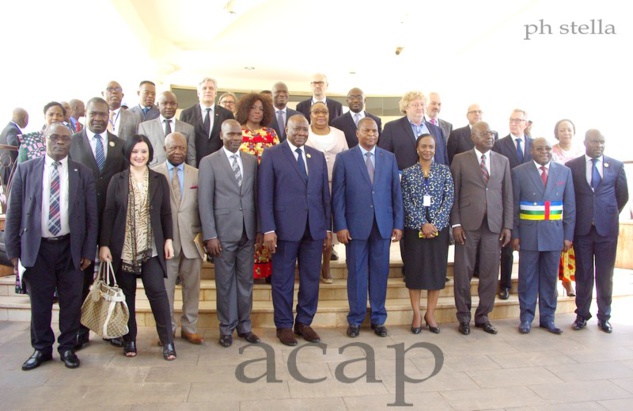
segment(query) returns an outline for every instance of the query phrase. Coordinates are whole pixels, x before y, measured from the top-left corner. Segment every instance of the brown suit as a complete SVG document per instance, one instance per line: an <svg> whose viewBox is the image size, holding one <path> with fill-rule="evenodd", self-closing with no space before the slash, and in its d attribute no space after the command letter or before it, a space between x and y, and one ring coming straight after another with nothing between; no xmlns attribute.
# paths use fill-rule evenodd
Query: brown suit
<svg viewBox="0 0 633 411"><path fill-rule="evenodd" d="M455 184L455 199L451 215L451 226L461 225L465 233L466 240L464 245L455 244L454 288L457 317L460 322L469 322L471 317L471 306L470 283L477 255L479 252L479 305L475 314L475 324L483 324L488 322L488 315L493 309L496 290L496 282L499 268L500 242L500 234L503 229L512 229L513 221L513 199L511 173L508 159L500 154L489 151L485 154L490 156L490 175L488 183L485 183L476 153L474 149L455 156L451 166L451 170Z"/></svg>
<svg viewBox="0 0 633 411"><path fill-rule="evenodd" d="M154 171L164 175L170 184L170 196L173 225L173 236L174 258L167 261L167 276L164 281L169 300L172 322L172 331L176 331L177 323L174 313L174 299L176 279L180 276L182 283L182 309L181 326L184 331L190 334L197 334L197 325L199 304L200 282L200 274L203 256L201 248L196 246L194 239L201 230L198 209L198 169L185 164L184 173L184 188L181 193L181 201L177 202L171 186L171 179L166 161L153 167Z"/></svg>

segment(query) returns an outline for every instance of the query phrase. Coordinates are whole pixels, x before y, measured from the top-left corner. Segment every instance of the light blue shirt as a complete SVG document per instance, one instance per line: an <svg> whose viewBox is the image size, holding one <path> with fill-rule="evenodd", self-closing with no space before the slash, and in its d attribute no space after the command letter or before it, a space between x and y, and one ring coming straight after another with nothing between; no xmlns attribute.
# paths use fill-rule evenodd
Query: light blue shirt
<svg viewBox="0 0 633 411"><path fill-rule="evenodd" d="M167 166L170 178L170 183L171 185L171 180L173 177L173 171L175 167L178 171L179 169L178 176L180 184L180 187L181 197L184 193L184 169L185 163L179 164L181 165L177 166L172 165L169 161L166 161Z"/></svg>
<svg viewBox="0 0 633 411"><path fill-rule="evenodd" d="M363 162L367 161L366 160L366 153L370 152L372 154L370 157L375 170L375 146L370 150L365 150L359 143L359 147L362 155Z"/></svg>

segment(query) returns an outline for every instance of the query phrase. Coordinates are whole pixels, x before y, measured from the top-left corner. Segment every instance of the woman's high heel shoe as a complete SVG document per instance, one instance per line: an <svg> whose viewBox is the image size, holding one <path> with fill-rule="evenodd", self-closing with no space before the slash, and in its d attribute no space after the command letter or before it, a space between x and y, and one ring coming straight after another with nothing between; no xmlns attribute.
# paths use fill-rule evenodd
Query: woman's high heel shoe
<svg viewBox="0 0 633 411"><path fill-rule="evenodd" d="M575 292L574 286L572 282L562 282L563 287L565 290L566 294L568 297L572 297L576 295Z"/></svg>
<svg viewBox="0 0 633 411"><path fill-rule="evenodd" d="M412 322L411 328L410 329L413 334L417 334L421 333L422 328L421 325L417 327L414 326Z"/></svg>
<svg viewBox="0 0 633 411"><path fill-rule="evenodd" d="M170 344L165 344L163 347L163 355L164 359L168 361L172 361L176 359L176 353L175 348L173 343L168 343Z"/></svg>
<svg viewBox="0 0 633 411"><path fill-rule="evenodd" d="M135 343L135 341L130 341L128 342L124 342L123 348L123 352L124 356L129 357L134 357L137 355L137 351Z"/></svg>
<svg viewBox="0 0 633 411"><path fill-rule="evenodd" d="M439 326L431 326L428 321L425 314L424 321L425 319L426 328L428 328L430 332L437 334L441 333L440 332L440 330Z"/></svg>

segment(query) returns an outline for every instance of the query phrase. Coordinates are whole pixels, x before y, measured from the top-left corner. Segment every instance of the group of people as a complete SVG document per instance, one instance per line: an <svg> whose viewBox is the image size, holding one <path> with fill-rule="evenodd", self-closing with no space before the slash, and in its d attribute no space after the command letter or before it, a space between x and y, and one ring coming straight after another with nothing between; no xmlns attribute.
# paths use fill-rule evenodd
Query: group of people
<svg viewBox="0 0 633 411"><path fill-rule="evenodd" d="M129 357L137 356L135 306L137 279L141 278L153 313L164 360L176 360L174 341L178 322L174 312L176 282L182 283L181 337L194 345L205 341L197 329L201 266L205 253L214 260L220 346L231 347L234 332L249 343L259 343L250 320L254 279L267 279L271 284L276 334L282 345L297 345L297 335L312 343L321 339L311 325L317 311L319 282L332 283L329 264L333 242L345 244L349 308L347 336L357 337L366 318L368 298L371 329L377 336L387 336L385 305L391 242L400 242L404 276L413 312L411 332L417 335L425 327L435 334L441 331L434 314L441 289L445 288L449 243L455 241L454 287L459 333L470 334L472 276L479 276L479 301L473 324L494 335L498 332L488 319L499 287L499 298L509 298L512 251L519 250L520 333L529 333L539 299L540 326L556 334L563 332L554 323L558 272L569 293L573 292L570 250L575 248L576 318L573 329L586 327L595 277L597 287L599 327L611 333L609 319L619 213L629 199L623 163L603 155L605 139L597 129L585 133L585 152L573 151L574 124L562 119L554 129L559 143L552 147L545 138L533 139L525 132L529 122L525 110L515 109L509 118L510 134L502 139L482 119L482 109L475 103L467 111L468 126L456 129L439 117L442 101L437 93L406 92L399 103L403 117L383 125L379 118L365 111L365 95L358 87L347 92L348 111L344 113L341 104L326 96L327 76L317 73L310 82L314 96L298 104L296 111L287 107L289 92L284 82L274 83L270 94L251 93L238 98L230 92L220 97L227 109L216 103L217 81L206 77L197 85L198 102L175 117L179 105L174 92L157 93L153 82L142 81L138 91L140 105L122 110L123 90L118 82L109 81L101 96L80 105L72 99L70 114L61 103L51 102L44 109L46 124L41 132L16 136L20 162L12 177L5 236L8 258L26 269L23 276L32 304L31 336L34 353L21 367L28 371L51 359L54 335L50 325L53 296L57 291L60 307L58 350L67 368L79 367L76 351L89 344L89 330L80 324L80 309L95 275L95 261L112 264L130 310L129 333L108 341ZM17 108L7 128L20 131L25 125L23 110ZM427 290L426 312L421 313L421 290ZM294 310L295 268L298 264L298 293Z"/></svg>

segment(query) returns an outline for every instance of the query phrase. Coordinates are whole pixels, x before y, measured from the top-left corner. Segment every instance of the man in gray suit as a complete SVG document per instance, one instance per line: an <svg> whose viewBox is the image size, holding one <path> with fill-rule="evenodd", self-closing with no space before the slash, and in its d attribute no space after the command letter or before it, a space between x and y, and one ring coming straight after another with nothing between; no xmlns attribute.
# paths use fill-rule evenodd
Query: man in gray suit
<svg viewBox="0 0 633 411"><path fill-rule="evenodd" d="M154 170L164 175L170 183L170 195L173 226L173 238L174 258L167 260L167 276L165 284L169 301L172 321L172 332L176 332L177 322L174 313L174 297L176 281L179 276L182 283L182 302L181 337L193 344L202 344L204 338L197 333L197 325L199 306L200 282L200 274L203 255L202 251L195 243L197 237L200 232L200 220L198 210L198 169L184 163L187 156L187 141L184 135L178 132L167 134L164 140L164 147L163 151L167 153L167 160L153 167Z"/></svg>
<svg viewBox="0 0 633 411"><path fill-rule="evenodd" d="M251 331L251 318L254 256L254 245L257 230L256 213L257 158L239 150L242 140L241 126L237 121L229 119L222 123L220 136L223 142L223 148L203 158L200 164L199 175L199 204L205 250L214 257L217 297L217 313L220 324L220 335L219 344L225 347L231 346L233 341L232 332L237 328L238 335L250 343L257 343L261 340Z"/></svg>
<svg viewBox="0 0 633 411"><path fill-rule="evenodd" d="M151 143L154 150L153 160L150 166L164 163L167 157L164 147L165 137L172 132L177 132L183 135L186 140L186 163L191 166L196 167L195 129L192 125L176 119L175 116L178 106L177 98L175 94L170 91L163 91L158 98L158 105L160 113L160 117L140 123L138 133L147 136Z"/></svg>
<svg viewBox="0 0 633 411"><path fill-rule="evenodd" d="M489 323L488 314L492 311L494 304L501 246L508 244L511 238L511 230L513 226L513 198L511 174L508 158L491 151L494 143L494 135L486 122L479 122L472 126L472 138L475 148L455 156L450 168L455 184L455 199L451 215L451 222L455 241L454 292L460 333L466 335L470 334L471 304L470 284L477 256L479 263L479 305L475 314L475 325L490 334L497 334L496 328Z"/></svg>
<svg viewBox="0 0 633 411"><path fill-rule="evenodd" d="M109 105L109 118L108 131L114 134L118 137L124 140L137 133L138 127L141 121L140 116L128 110L121 109L122 100L124 96L121 85L115 81L110 81L102 93L102 95Z"/></svg>

